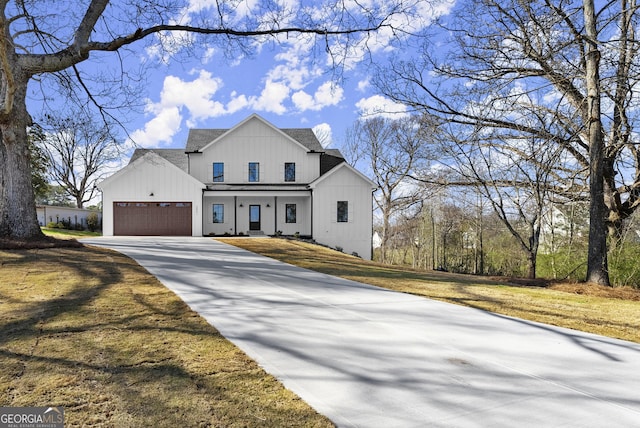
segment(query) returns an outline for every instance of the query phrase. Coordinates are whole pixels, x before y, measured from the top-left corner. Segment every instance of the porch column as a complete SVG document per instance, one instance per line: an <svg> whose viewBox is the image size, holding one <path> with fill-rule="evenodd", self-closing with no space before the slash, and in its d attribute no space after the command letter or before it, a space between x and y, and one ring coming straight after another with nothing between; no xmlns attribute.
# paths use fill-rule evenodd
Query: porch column
<svg viewBox="0 0 640 428"><path fill-rule="evenodd" d="M238 210L237 201L237 196L234 196L234 227L233 234L236 235L237 235L237 208Z"/></svg>
<svg viewBox="0 0 640 428"><path fill-rule="evenodd" d="M314 210L314 202L313 189L309 189L310 194L311 198L311 239L314 239L314 214L313 216Z"/></svg>
<svg viewBox="0 0 640 428"><path fill-rule="evenodd" d="M278 213L277 206L278 208L277 201L278 197L276 196L274 196L274 235L278 236L277 235L278 227L277 228L278 220Z"/></svg>

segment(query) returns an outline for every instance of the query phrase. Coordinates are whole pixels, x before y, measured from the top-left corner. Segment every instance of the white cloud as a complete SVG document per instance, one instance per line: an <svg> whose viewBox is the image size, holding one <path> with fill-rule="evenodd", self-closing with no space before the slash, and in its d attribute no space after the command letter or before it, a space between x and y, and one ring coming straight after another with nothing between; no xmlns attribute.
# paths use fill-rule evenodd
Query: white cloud
<svg viewBox="0 0 640 428"><path fill-rule="evenodd" d="M234 11L236 15L236 19L239 20L247 17L251 15L256 9L258 5L258 0L246 0L239 2L235 5ZM214 2L209 2L212 3Z"/></svg>
<svg viewBox="0 0 640 428"><path fill-rule="evenodd" d="M216 53L216 49L212 47L208 47L203 54L202 58L202 62L203 64L207 64L212 60Z"/></svg>
<svg viewBox="0 0 640 428"><path fill-rule="evenodd" d="M314 96L317 103L324 107L325 106L337 105L344 97L344 90L339 86L333 85L332 82L326 82L319 87Z"/></svg>
<svg viewBox="0 0 640 428"><path fill-rule="evenodd" d="M398 119L410 115L407 111L407 106L400 104L380 95L375 95L370 97L360 99L356 104L359 114L363 117L382 116L394 119Z"/></svg>
<svg viewBox="0 0 640 428"><path fill-rule="evenodd" d="M283 103L289 97L290 89L285 84L268 80L267 81L259 97L248 97L248 105L254 109L260 111L274 113L280 115L286 113L286 108Z"/></svg>
<svg viewBox="0 0 640 428"><path fill-rule="evenodd" d="M179 131L182 118L179 108L174 106L169 108L164 109L157 114L154 118L146 123L143 129L137 130L131 133L130 139L137 145L141 147L156 147L171 144L173 136Z"/></svg>
<svg viewBox="0 0 640 428"><path fill-rule="evenodd" d="M165 78L163 88L160 95L160 102L154 105L152 111L160 111L166 108L175 107L184 107L189 111L191 121L196 122L199 120L218 116L224 113L224 106L219 102L213 101L212 98L215 94L223 85L221 79L212 77L211 73L201 70L195 80L191 81L185 81L175 76L168 76Z"/></svg>
<svg viewBox="0 0 640 428"><path fill-rule="evenodd" d="M309 68L303 65L295 66L288 63L286 64L277 65L270 70L267 75L267 78L272 81L280 81L286 84L293 90L299 90L305 87L312 78L320 74L319 72L309 70Z"/></svg>
<svg viewBox="0 0 640 428"><path fill-rule="evenodd" d="M221 79L212 77L211 73L201 70L193 81L185 81L178 77L170 75L165 78L158 102L154 103L149 101L145 109L148 114L155 116L147 122L144 127L133 132L131 136L134 142L142 146L149 146L170 145L172 137L178 132L182 123L184 113L188 111L187 124L191 128L201 120L225 114L225 107L220 103L212 99L215 94L222 86Z"/></svg>
<svg viewBox="0 0 640 428"><path fill-rule="evenodd" d="M314 133L323 147L325 148L331 145L333 141L332 128L328 123L322 123L313 127L312 129Z"/></svg>
<svg viewBox="0 0 640 428"><path fill-rule="evenodd" d="M183 13L191 14L195 14L207 9L211 7L212 5L210 1L208 0L189 0L188 5Z"/></svg>
<svg viewBox="0 0 640 428"><path fill-rule="evenodd" d="M292 95L292 100L296 107L302 111L309 110L315 110L314 97L303 91L298 91Z"/></svg>
<svg viewBox="0 0 640 428"><path fill-rule="evenodd" d="M329 45L330 54L327 55L327 64L331 65L337 58L344 70L352 70L364 60L373 54L381 53L385 54L395 49L395 41L399 39L405 39L414 34L418 34L433 23L438 17L448 14L455 5L455 0L445 0L437 2L429 2L419 1L408 4L398 12L391 10L398 3L381 0L369 0L364 2L348 2L347 7L351 16L358 17L370 10L376 10L382 14L387 13L385 20L385 26L374 32L364 32L356 36L350 37L350 43L346 44L343 39L336 37ZM318 9L318 18L321 18L322 10Z"/></svg>
<svg viewBox="0 0 640 428"><path fill-rule="evenodd" d="M359 81L357 86L357 90L363 93L367 91L367 90L371 85L370 78L368 77L364 80Z"/></svg>
<svg viewBox="0 0 640 428"><path fill-rule="evenodd" d="M250 103L245 95L238 95L236 91L231 92L231 100L227 104L227 113L231 114L235 113L243 109L248 107Z"/></svg>
<svg viewBox="0 0 640 428"><path fill-rule="evenodd" d="M332 85L332 82L324 82L317 90L313 96L303 91L299 91L293 94L292 99L293 103L299 110L304 111L308 110L317 111L329 106L333 106L339 104L344 98L344 91L341 87Z"/></svg>

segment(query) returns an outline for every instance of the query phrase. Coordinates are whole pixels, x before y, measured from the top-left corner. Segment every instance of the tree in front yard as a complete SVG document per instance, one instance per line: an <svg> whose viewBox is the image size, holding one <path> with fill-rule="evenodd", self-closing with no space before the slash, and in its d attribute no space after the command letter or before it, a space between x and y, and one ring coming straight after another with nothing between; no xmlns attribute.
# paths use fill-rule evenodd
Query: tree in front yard
<svg viewBox="0 0 640 428"><path fill-rule="evenodd" d="M125 0L114 2L108 0L62 1L45 0L31 1L8 0L1 3L0 26L3 35L0 44L0 239L35 240L44 239L37 220L32 182L27 129L33 122L26 103L28 91L42 88L45 103L55 96L46 91L54 80L63 88L69 91L66 101L73 102L75 97L107 117L118 106L106 104L114 92L129 90L133 83L124 49L145 38L153 48L165 53L167 57L184 48L195 54L198 48L219 47L231 58L249 55L269 43L277 43L279 39L300 37L300 42L312 43L324 54L335 71L348 66L354 57L375 42L374 37L379 34L389 39L410 34L417 20L424 20L424 8L433 2L428 0L398 0L362 3L358 2L326 1L295 5L288 2L222 0L210 3L167 0ZM114 76L104 72L103 64L107 54L122 66L119 75ZM93 63L92 67L79 67L85 63Z"/></svg>
<svg viewBox="0 0 640 428"><path fill-rule="evenodd" d="M46 128L46 133L42 144L49 166L49 174L52 180L62 188L68 196L74 200L77 208L83 208L85 203L93 199L97 192L96 184L108 170L109 164L117 160L120 154L120 147L117 141L113 136L109 126L102 123L97 123L90 117L83 117L82 111L62 117L55 115L47 115L44 121Z"/></svg>

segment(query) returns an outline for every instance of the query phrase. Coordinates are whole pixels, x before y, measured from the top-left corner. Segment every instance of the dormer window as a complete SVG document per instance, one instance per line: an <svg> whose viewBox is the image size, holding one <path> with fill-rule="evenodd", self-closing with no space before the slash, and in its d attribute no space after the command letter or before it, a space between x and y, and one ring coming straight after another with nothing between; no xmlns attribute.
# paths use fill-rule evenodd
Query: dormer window
<svg viewBox="0 0 640 428"><path fill-rule="evenodd" d="M285 162L284 177L284 181L287 182L295 182L296 178L296 176L295 163L291 162L287 162L286 164Z"/></svg>

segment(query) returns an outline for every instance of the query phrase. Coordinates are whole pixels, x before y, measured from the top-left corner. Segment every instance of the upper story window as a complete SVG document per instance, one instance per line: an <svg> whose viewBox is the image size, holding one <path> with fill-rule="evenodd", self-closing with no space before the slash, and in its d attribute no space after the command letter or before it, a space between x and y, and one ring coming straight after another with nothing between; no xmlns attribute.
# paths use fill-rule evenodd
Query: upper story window
<svg viewBox="0 0 640 428"><path fill-rule="evenodd" d="M287 162L285 163L284 176L284 181L287 182L294 182L296 178L295 163L291 162Z"/></svg>
<svg viewBox="0 0 640 428"><path fill-rule="evenodd" d="M213 165L213 182L224 182L224 163L218 162L214 162Z"/></svg>
<svg viewBox="0 0 640 428"><path fill-rule="evenodd" d="M348 222L348 201L338 201L337 204L337 222Z"/></svg>
<svg viewBox="0 0 640 428"><path fill-rule="evenodd" d="M259 163L255 162L251 162L249 163L248 176L248 181L251 182L259 182Z"/></svg>

